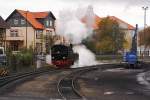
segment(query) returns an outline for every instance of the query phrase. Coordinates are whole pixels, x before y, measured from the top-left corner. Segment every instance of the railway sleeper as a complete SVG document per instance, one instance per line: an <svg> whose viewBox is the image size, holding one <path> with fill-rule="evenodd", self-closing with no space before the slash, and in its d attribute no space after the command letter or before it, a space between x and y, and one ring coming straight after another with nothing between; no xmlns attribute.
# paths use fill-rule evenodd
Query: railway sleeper
<svg viewBox="0 0 150 100"><path fill-rule="evenodd" d="M70 79L68 80L64 80L61 82L61 86L65 87L72 86L72 80Z"/></svg>
<svg viewBox="0 0 150 100"><path fill-rule="evenodd" d="M67 89L72 90L72 87L68 87L70 86L66 87L60 87L63 89Z"/></svg>

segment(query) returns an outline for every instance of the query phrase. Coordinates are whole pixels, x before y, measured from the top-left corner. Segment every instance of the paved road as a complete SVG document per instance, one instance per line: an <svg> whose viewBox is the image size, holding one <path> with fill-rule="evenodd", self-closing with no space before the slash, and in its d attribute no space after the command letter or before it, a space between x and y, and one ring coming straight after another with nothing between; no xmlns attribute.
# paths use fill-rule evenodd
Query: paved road
<svg viewBox="0 0 150 100"><path fill-rule="evenodd" d="M84 94L86 99L89 100L150 100L150 89L149 89L143 84L141 84L141 81L143 80L139 80L139 76L138 75L144 71L142 70L135 70L119 68L115 68L117 69L111 69L102 71L100 70L95 71L95 73L89 73L80 77L81 78L77 81L80 83L80 87L82 92L82 94Z"/></svg>

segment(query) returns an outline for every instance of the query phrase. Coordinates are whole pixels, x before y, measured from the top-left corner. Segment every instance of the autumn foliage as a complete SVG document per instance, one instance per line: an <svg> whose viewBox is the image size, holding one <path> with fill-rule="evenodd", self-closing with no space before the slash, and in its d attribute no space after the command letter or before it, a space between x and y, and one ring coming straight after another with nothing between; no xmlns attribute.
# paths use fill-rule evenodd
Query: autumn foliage
<svg viewBox="0 0 150 100"><path fill-rule="evenodd" d="M150 47L150 27L148 27L144 29L139 32L138 37L138 41L139 45L145 45L146 49L148 47Z"/></svg>
<svg viewBox="0 0 150 100"><path fill-rule="evenodd" d="M125 42L126 42L124 37L125 33L121 30L118 23L116 22L118 21L113 20L108 17L105 18L103 18L99 23L98 28L99 29L95 30L94 34L90 40L89 37L86 41L86 43L87 47L88 47L93 51L97 53L108 54L116 53L120 50L123 50L123 46Z"/></svg>

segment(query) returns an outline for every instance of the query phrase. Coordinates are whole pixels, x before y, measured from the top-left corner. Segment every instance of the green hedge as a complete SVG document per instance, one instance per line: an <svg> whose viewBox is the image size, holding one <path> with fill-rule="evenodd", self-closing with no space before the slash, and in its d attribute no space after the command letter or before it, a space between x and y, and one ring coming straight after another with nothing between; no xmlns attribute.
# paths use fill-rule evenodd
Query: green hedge
<svg viewBox="0 0 150 100"><path fill-rule="evenodd" d="M32 63L33 55L31 53L28 52L24 53L19 53L13 56L15 56L17 60L17 65L25 66L29 66L33 64Z"/></svg>
<svg viewBox="0 0 150 100"><path fill-rule="evenodd" d="M9 68L13 71L18 71L28 69L32 67L33 65L33 61L34 57L33 56L33 52L32 52L29 50L24 50L22 51L14 54L11 52L10 51L7 55L8 64Z"/></svg>

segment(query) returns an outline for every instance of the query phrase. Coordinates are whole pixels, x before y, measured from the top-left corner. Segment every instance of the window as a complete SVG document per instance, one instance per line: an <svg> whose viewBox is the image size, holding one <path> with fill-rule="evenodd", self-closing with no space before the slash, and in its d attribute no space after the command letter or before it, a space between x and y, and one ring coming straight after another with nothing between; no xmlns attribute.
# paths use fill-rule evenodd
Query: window
<svg viewBox="0 0 150 100"><path fill-rule="evenodd" d="M46 30L46 37L50 36L49 35L49 30Z"/></svg>
<svg viewBox="0 0 150 100"><path fill-rule="evenodd" d="M52 20L50 20L50 26L53 26Z"/></svg>
<svg viewBox="0 0 150 100"><path fill-rule="evenodd" d="M52 31L50 30L46 30L46 40L48 40L51 35L52 37Z"/></svg>
<svg viewBox="0 0 150 100"><path fill-rule="evenodd" d="M36 37L37 39L41 39L42 37L41 38L43 31L41 30L37 30L36 33Z"/></svg>
<svg viewBox="0 0 150 100"><path fill-rule="evenodd" d="M21 19L21 23L23 26L26 22L24 19Z"/></svg>
<svg viewBox="0 0 150 100"><path fill-rule="evenodd" d="M36 43L36 50L39 54L42 50L42 43Z"/></svg>
<svg viewBox="0 0 150 100"><path fill-rule="evenodd" d="M1 49L0 50L0 54L4 54L3 50L4 51L5 50Z"/></svg>
<svg viewBox="0 0 150 100"><path fill-rule="evenodd" d="M14 19L14 25L18 25L18 20L16 19Z"/></svg>
<svg viewBox="0 0 150 100"><path fill-rule="evenodd" d="M16 29L12 30L10 30L10 36L13 37L18 37L18 30Z"/></svg>
<svg viewBox="0 0 150 100"><path fill-rule="evenodd" d="M47 19L46 21L46 25L48 28L49 24L49 21Z"/></svg>
<svg viewBox="0 0 150 100"><path fill-rule="evenodd" d="M0 29L0 38L3 38L4 34L4 29Z"/></svg>
<svg viewBox="0 0 150 100"><path fill-rule="evenodd" d="M46 30L46 36L48 36L52 35L52 31L50 30Z"/></svg>

